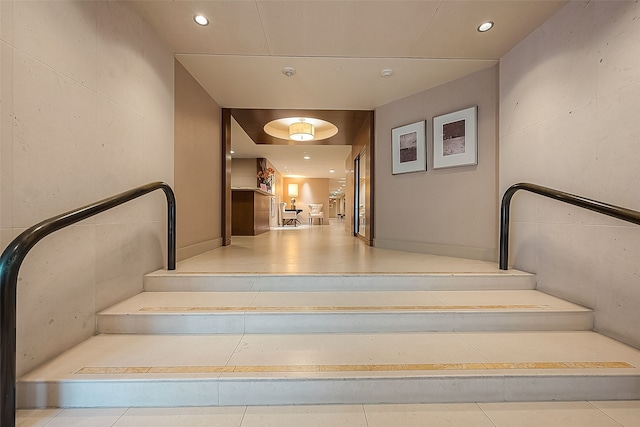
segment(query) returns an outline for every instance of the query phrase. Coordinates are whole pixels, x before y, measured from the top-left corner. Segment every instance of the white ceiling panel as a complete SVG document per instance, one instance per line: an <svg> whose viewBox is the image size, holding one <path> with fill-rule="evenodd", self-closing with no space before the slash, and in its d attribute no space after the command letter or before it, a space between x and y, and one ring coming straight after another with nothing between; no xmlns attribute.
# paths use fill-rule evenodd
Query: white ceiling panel
<svg viewBox="0 0 640 427"><path fill-rule="evenodd" d="M497 60L445 60L382 58L312 58L264 56L260 57L207 55L177 55L178 59L222 107L229 108L372 110L380 106L496 64ZM281 71L286 66L294 67L296 73L291 77L286 77ZM388 67L394 70L393 76L386 78L381 77L380 72Z"/></svg>
<svg viewBox="0 0 640 427"><path fill-rule="evenodd" d="M272 55L374 57L409 57L412 49L428 26L440 3L439 1L334 1L328 2L308 1L286 2L259 1L258 5Z"/></svg>

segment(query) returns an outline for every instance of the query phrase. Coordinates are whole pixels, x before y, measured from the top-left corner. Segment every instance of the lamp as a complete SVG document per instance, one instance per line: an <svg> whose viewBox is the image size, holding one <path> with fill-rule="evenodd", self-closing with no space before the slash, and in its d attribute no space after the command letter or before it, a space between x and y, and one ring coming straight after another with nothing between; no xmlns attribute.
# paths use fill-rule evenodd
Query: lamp
<svg viewBox="0 0 640 427"><path fill-rule="evenodd" d="M304 118L299 120L301 121L292 123L289 127L289 135L292 140L301 141L309 141L314 139L315 135L315 128L312 124L304 122Z"/></svg>
<svg viewBox="0 0 640 427"><path fill-rule="evenodd" d="M291 199L292 209L296 210L295 203L295 199L298 195L298 184L288 184L288 196L292 198Z"/></svg>

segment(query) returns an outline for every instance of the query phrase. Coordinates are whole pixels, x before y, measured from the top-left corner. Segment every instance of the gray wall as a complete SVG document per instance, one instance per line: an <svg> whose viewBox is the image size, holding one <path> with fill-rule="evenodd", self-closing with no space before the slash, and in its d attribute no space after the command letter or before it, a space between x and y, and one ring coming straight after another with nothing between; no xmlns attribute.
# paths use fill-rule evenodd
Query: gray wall
<svg viewBox="0 0 640 427"><path fill-rule="evenodd" d="M468 76L386 105L376 110L375 209L375 246L379 247L485 260L495 260L497 235L497 216L496 134L498 67L491 67ZM433 170L433 117L474 106L478 105L478 165ZM393 128L427 119L427 171L392 175L391 144L391 133Z"/></svg>
<svg viewBox="0 0 640 427"><path fill-rule="evenodd" d="M640 100L640 27L637 18L640 14L640 3L630 1L600 2L577 2L571 2L502 59L500 69L500 191L517 181L528 181L634 209L639 210L640 123L638 115ZM640 243L640 227L532 195L515 195L512 207L511 263L514 267L537 273L539 289L596 309L596 330L640 347Z"/></svg>
<svg viewBox="0 0 640 427"><path fill-rule="evenodd" d="M24 229L45 219L151 181L161 180L173 185L173 57L150 28L125 2L43 2L1 1L0 85L1 127L0 243L3 248ZM142 274L161 268L166 258L166 206L164 195L160 191L49 236L35 246L22 265L18 289L18 376L95 333L95 312L142 290Z"/></svg>

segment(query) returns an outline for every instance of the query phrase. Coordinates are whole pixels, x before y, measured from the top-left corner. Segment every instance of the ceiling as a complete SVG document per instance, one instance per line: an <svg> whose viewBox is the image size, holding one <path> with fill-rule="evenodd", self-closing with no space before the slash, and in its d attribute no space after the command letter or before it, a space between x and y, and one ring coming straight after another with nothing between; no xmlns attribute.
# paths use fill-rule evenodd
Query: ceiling
<svg viewBox="0 0 640 427"><path fill-rule="evenodd" d="M380 106L494 65L512 48L563 6L567 1L539 0L501 0L491 1L469 0L406 0L296 0L131 1L176 54L177 58L221 107L239 109L373 110ZM344 148L335 145L297 147L271 144L267 147L255 145L255 155L267 157L282 173L285 165L308 177L327 177L332 165L319 162L339 154L340 171L344 173ZM297 154L284 161L282 151L296 149L300 151L321 149L335 152L328 155L316 155L308 161L295 158ZM487 33L478 33L477 26L488 20L495 21L495 27ZM195 14L204 14L211 21L206 27L199 26L192 21ZM234 151L251 157L250 144L236 150L234 134ZM290 77L284 76L283 67L293 67L296 72ZM259 128L265 125L257 117L250 127ZM393 70L391 77L381 77L381 70Z"/></svg>

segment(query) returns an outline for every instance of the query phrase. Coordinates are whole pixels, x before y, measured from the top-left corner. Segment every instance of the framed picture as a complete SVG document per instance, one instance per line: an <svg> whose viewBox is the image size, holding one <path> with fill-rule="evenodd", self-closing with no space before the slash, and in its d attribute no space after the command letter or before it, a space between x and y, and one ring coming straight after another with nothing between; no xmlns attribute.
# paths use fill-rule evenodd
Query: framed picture
<svg viewBox="0 0 640 427"><path fill-rule="evenodd" d="M434 133L433 140L434 146L433 153L434 163L433 165L434 169L469 165L477 165L477 105L470 108L436 117L434 117L433 122Z"/></svg>
<svg viewBox="0 0 640 427"><path fill-rule="evenodd" d="M425 120L392 129L392 158L393 166L392 173L397 174L420 171L426 171L426 145L425 141L426 129L426 122Z"/></svg>

